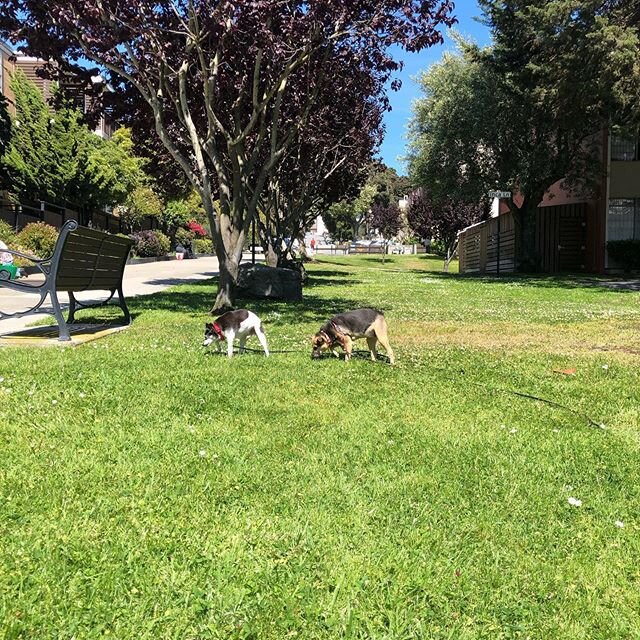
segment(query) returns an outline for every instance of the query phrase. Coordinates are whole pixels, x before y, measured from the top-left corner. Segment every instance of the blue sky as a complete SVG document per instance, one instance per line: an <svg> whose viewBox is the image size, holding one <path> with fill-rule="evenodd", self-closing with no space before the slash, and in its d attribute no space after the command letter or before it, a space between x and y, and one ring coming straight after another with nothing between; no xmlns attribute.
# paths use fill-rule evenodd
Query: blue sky
<svg viewBox="0 0 640 640"><path fill-rule="evenodd" d="M401 58L404 62L404 68L398 77L402 80L402 88L397 92L390 91L389 95L392 111L386 114L385 121L386 131L385 138L379 153L385 164L396 169L401 174L406 173L406 168L400 158L405 155L407 125L411 115L411 106L414 99L420 97L420 88L413 79L435 62L439 61L444 52L455 48L450 37L445 33L445 44L427 49L415 54L402 53ZM475 0L457 0L454 13L459 21L454 30L481 45L487 45L491 39L487 28L475 20L481 13Z"/></svg>

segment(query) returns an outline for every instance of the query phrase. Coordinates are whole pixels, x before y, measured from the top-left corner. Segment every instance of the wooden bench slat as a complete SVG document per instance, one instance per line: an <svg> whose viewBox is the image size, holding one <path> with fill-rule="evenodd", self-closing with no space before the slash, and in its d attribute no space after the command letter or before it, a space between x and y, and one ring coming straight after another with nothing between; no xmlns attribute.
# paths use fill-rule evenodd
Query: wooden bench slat
<svg viewBox="0 0 640 640"><path fill-rule="evenodd" d="M104 278L98 277L94 278L88 277L66 277L56 281L56 289L59 291L79 291L111 289L117 288L120 284L120 278Z"/></svg>
<svg viewBox="0 0 640 640"><path fill-rule="evenodd" d="M59 266L59 270L68 267L81 269L86 268L92 269L98 266L121 268L126 259L126 256L120 256L116 257L108 256L95 256L75 257L63 256L60 261Z"/></svg>
<svg viewBox="0 0 640 640"><path fill-rule="evenodd" d="M64 252L68 251L74 253L90 254L94 255L103 254L117 256L128 255L130 249L130 245L107 243L86 243L73 241L65 243Z"/></svg>
<svg viewBox="0 0 640 640"><path fill-rule="evenodd" d="M66 248L94 251L101 249L116 252L125 252L130 248L131 244L126 242L120 243L116 243L107 241L101 242L94 240L86 240L70 238L65 244Z"/></svg>
<svg viewBox="0 0 640 640"><path fill-rule="evenodd" d="M86 280L90 282L92 278L96 279L109 279L112 281L119 283L121 279L121 273L114 271L101 270L103 271L85 272L78 272L68 271L58 274L56 280L56 285L59 285L63 281L68 281L71 279L77 279Z"/></svg>
<svg viewBox="0 0 640 640"><path fill-rule="evenodd" d="M88 227L79 227L74 230L68 235L68 239L80 239L88 241L96 241L101 242L105 240L114 243L131 243L130 239L110 234L105 238L105 232L87 228Z"/></svg>

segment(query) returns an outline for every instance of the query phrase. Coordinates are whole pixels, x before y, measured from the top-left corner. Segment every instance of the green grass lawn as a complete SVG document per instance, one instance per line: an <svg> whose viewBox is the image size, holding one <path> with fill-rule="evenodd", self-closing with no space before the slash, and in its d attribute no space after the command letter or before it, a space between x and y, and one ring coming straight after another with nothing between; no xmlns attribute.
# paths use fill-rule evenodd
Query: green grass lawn
<svg viewBox="0 0 640 640"><path fill-rule="evenodd" d="M271 348L299 351L267 358L253 352L229 361L199 347L214 284L201 283L130 301L135 323L129 330L75 349L4 349L0 354L0 638L250 638L254 639L377 638L516 638L625 639L640 638L640 293L612 291L568 278L511 279L469 278L442 274L435 258L399 256L382 265L377 257L324 258L310 267L304 302L293 304L241 301L262 317ZM333 313L365 305L384 308L398 362L394 367L359 356L347 364L334 358L311 361L309 336ZM567 410L508 393L511 389L561 403ZM581 413L606 427L593 427ZM575 368L575 376L553 371Z"/></svg>

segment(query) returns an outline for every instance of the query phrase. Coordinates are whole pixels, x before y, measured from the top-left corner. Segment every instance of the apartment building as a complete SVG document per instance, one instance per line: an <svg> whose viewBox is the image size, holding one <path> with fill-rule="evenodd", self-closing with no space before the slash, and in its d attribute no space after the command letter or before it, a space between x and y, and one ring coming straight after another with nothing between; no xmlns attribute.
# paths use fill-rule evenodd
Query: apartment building
<svg viewBox="0 0 640 640"><path fill-rule="evenodd" d="M10 112L15 114L15 98L11 89L11 79L17 69L21 70L25 75L41 92L47 102L52 96L56 82L40 76L39 71L43 66L43 61L37 58L22 55L13 51L7 44L0 41L0 93L8 99ZM82 113L87 113L91 106L91 98L84 89L84 84L71 74L67 74L59 83L65 94ZM109 113L103 113L94 130L95 134L105 139L110 138L115 130L114 122ZM106 91L111 90L100 75L92 76L92 84L102 86Z"/></svg>
<svg viewBox="0 0 640 640"><path fill-rule="evenodd" d="M10 80L15 70L15 62L12 60L13 52L6 44L0 41L0 95L1 95L8 99L9 109L12 114L15 113L15 96L14 96L10 86Z"/></svg>
<svg viewBox="0 0 640 640"><path fill-rule="evenodd" d="M602 171L594 189L584 193L566 191L560 181L550 188L539 205L536 218L535 249L543 272L552 273L564 271L594 273L616 272L621 267L608 256L607 242L628 239L640 239L640 140L638 136L624 137L603 132L601 136ZM506 273L514 270L517 260L514 224L506 201L494 202L492 219L469 227L459 234L460 246L461 271L469 273ZM513 199L518 203L517 194Z"/></svg>
<svg viewBox="0 0 640 640"><path fill-rule="evenodd" d="M606 192L607 190L606 224L606 241L630 239L640 240L640 137L624 137L615 135L610 137ZM617 266L606 255L605 260L605 268L612 269Z"/></svg>

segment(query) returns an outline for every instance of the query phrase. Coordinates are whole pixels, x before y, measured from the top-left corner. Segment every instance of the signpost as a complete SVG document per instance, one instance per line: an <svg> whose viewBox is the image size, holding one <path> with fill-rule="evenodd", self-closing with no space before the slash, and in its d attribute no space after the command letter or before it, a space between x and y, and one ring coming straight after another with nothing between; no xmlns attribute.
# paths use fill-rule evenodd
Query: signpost
<svg viewBox="0 0 640 640"><path fill-rule="evenodd" d="M497 224L496 249L496 275L500 275L500 236L501 232L500 225L500 213L498 209ZM503 199L507 199L512 197L512 191L503 191L495 190L488 192L488 197L493 198Z"/></svg>

